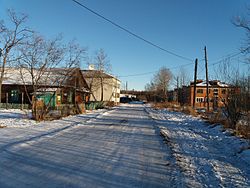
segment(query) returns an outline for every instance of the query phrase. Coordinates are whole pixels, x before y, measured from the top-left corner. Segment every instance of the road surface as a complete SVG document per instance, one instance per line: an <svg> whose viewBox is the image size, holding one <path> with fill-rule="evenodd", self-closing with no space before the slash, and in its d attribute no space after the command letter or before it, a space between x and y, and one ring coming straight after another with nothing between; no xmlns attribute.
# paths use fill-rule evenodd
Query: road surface
<svg viewBox="0 0 250 188"><path fill-rule="evenodd" d="M181 116L174 114L165 116L142 105L130 105L117 107L100 115L88 118L84 115L72 117L57 121L47 122L45 126L33 126L26 128L4 128L0 130L0 187L92 187L120 187L124 188L137 187L250 187L248 164L237 165L240 159L233 155L227 158L229 151L221 149L226 145L214 147L221 140L211 133L192 128L194 122L203 123L196 120L189 121L190 117ZM162 129L169 135L164 139L159 135ZM162 120L157 119L158 115Z"/></svg>
<svg viewBox="0 0 250 188"><path fill-rule="evenodd" d="M55 131L42 133L30 133L38 135L26 138L25 129L15 130L16 136L20 132L25 139L20 138L16 141L13 137L13 142L9 142L5 146L2 142L1 152L0 173L0 187L166 187L166 185L176 185L176 177L178 172L174 166L174 161L169 155L169 151L159 135L159 131L142 106L128 107L125 106L114 109L88 121L84 120L79 117L74 119L61 129ZM53 121L50 125L53 126Z"/></svg>

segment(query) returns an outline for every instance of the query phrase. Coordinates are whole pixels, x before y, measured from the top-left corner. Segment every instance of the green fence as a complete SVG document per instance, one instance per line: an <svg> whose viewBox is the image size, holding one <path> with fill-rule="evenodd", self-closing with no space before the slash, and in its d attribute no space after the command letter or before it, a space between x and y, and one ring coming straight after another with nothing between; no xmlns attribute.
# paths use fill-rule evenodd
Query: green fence
<svg viewBox="0 0 250 188"><path fill-rule="evenodd" d="M9 109L31 109L31 106L28 104L23 104L9 103L5 104L7 103L0 103L0 108Z"/></svg>
<svg viewBox="0 0 250 188"><path fill-rule="evenodd" d="M50 105L48 106L55 107L56 105L56 95L50 93L46 93L42 95L37 95L37 99L40 100L41 100L46 104L44 105L48 105L50 102Z"/></svg>
<svg viewBox="0 0 250 188"><path fill-rule="evenodd" d="M104 108L105 105L104 102L98 102L100 101L96 102L92 101L94 102L88 102L85 104L86 110L93 110L100 109Z"/></svg>

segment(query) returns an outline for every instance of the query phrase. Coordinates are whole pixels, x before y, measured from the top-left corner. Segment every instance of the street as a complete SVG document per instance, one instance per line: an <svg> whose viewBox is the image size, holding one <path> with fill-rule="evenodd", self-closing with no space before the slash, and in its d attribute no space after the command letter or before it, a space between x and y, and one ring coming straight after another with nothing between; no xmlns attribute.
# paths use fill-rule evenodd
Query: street
<svg viewBox="0 0 250 188"><path fill-rule="evenodd" d="M6 146L2 147L1 153L0 172L0 183L1 187L166 187L166 185L176 184L176 172L175 167L170 164L174 162L169 155L168 149L162 141L158 131L155 127L153 122L141 106L137 107L120 107L106 113L102 116L98 118L94 118L85 123L81 123L81 118L75 118L73 122L67 122L73 125L59 131L38 136L24 140L20 140Z"/></svg>
<svg viewBox="0 0 250 188"><path fill-rule="evenodd" d="M141 105L123 105L92 115L86 114L64 118L60 120L45 122L27 127L0 128L0 187L129 187L250 187L249 157L243 158L241 148L247 146L247 141L230 136L225 132L220 131L220 126L210 127L201 120L181 113L157 110ZM160 134L161 130L167 135L164 139Z"/></svg>

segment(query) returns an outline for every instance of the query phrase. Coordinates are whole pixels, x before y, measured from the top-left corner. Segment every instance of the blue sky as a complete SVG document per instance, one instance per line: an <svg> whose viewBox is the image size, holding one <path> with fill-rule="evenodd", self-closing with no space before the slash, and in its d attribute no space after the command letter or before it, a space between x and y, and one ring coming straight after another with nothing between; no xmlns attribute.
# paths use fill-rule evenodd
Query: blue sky
<svg viewBox="0 0 250 188"><path fill-rule="evenodd" d="M205 78L204 63L204 46L207 46L209 64L214 62L229 54L238 52L244 40L245 35L244 31L236 27L231 23L231 19L235 16L246 14L246 8L250 3L246 0L155 0L78 0L83 4L109 19L148 40L168 50L191 59L199 58L199 68L198 72L199 78ZM151 46L108 23L95 15L82 8L70 0L0 0L0 19L6 19L6 12L7 8L12 8L19 12L25 13L29 15L29 19L27 25L40 33L46 37L55 37L61 32L67 41L74 39L83 46L88 48L88 55L92 57L96 50L103 48L109 57L112 68L112 73L120 78L123 83L128 82L129 89L143 90L146 83L150 82L153 75L160 67L165 66L171 70L175 75L179 71L180 67L191 62L171 55ZM193 65L183 67L192 79L193 77ZM214 79L213 70L217 68L209 65L209 71ZM144 73L153 72L151 73L139 76L125 76ZM87 68L84 63L82 68Z"/></svg>

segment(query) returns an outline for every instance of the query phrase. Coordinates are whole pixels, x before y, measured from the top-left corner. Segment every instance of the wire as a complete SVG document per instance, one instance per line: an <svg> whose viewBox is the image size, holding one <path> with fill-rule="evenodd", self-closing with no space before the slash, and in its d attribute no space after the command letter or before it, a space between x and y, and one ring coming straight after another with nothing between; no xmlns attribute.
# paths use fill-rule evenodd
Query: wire
<svg viewBox="0 0 250 188"><path fill-rule="evenodd" d="M213 66L220 63L224 62L225 59L228 58L230 58L238 56L238 55L242 53L240 52L236 52L238 53L232 53L231 55L229 54L224 58L214 62L215 63L209 64ZM158 70L156 71L146 72L142 73L127 75L117 76L121 78L122 77L131 77L140 76L147 75L158 72ZM194 63L190 63L186 64L173 67L167 68L171 70L187 66L192 65L194 65ZM201 70L202 71L198 71L199 76L200 75L204 73L205 67L204 67L200 64L198 64L198 65ZM203 58L202 60L204 60ZM242 63L244 63L243 61Z"/></svg>
<svg viewBox="0 0 250 188"><path fill-rule="evenodd" d="M118 28L124 31L138 39L145 42L146 43L160 50L177 57L182 59L184 60L191 61L195 61L189 58L183 56L168 50L148 40L138 35L122 26L107 18L100 14L89 8L83 4L76 0L71 0L83 8L87 10L92 13L108 22Z"/></svg>
<svg viewBox="0 0 250 188"><path fill-rule="evenodd" d="M150 71L152 72L147 72L135 74L128 75L118 76L119 77L128 77L141 76L150 74L158 72L156 71Z"/></svg>
<svg viewBox="0 0 250 188"><path fill-rule="evenodd" d="M120 25L109 19L100 14L93 10L89 8L83 4L76 0L72 0L73 2L90 12L108 22L118 28L122 30L136 38L158 49L172 55L187 61L193 62L194 60L184 56L178 54L168 50L146 39ZM243 52L238 52L231 55L229 53L228 57L224 58L209 64L210 65L214 66L215 65L224 62L225 59L235 57L242 53ZM147 72L135 74L119 76L120 77L126 77L139 76L151 74L156 72L158 71L150 71L152 72ZM186 66L192 65L195 63L189 63L187 64L178 66L170 68L168 69L174 69ZM202 72L205 70L203 69L201 72ZM202 60L204 60L203 58Z"/></svg>
<svg viewBox="0 0 250 188"><path fill-rule="evenodd" d="M230 54L226 56L226 57L214 62L214 63L209 64L211 65L215 65L221 63L225 61L225 59L229 59L233 57L235 57L243 53L241 52L236 52L238 53L233 53L231 56Z"/></svg>
<svg viewBox="0 0 250 188"><path fill-rule="evenodd" d="M121 78L122 77L128 77L141 76L150 74L158 72L160 70L155 71L147 72L135 74L127 75L117 76ZM187 64L186 64L178 66L167 68L167 69L171 70L186 66L192 65L195 63L189 63Z"/></svg>

